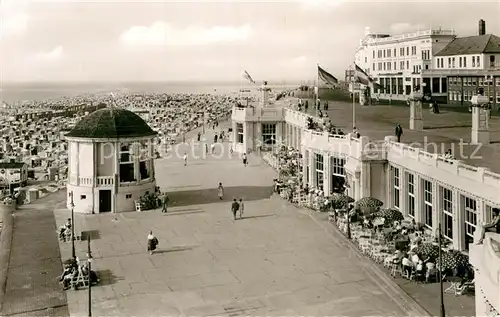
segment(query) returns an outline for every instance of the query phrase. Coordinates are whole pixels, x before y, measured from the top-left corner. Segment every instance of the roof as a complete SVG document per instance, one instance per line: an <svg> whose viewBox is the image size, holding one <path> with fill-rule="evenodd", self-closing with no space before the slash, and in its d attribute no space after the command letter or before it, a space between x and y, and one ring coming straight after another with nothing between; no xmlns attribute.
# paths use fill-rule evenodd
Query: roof
<svg viewBox="0 0 500 317"><path fill-rule="evenodd" d="M136 114L128 110L112 107L108 107L93 112L79 121L71 131L65 135L67 137L71 137L99 139L120 138L128 138L152 136L157 135L146 122Z"/></svg>
<svg viewBox="0 0 500 317"><path fill-rule="evenodd" d="M435 56L443 56L466 55L470 54L493 53L500 53L500 37L491 34L482 35L465 37L456 38L447 45L440 51Z"/></svg>
<svg viewBox="0 0 500 317"><path fill-rule="evenodd" d="M8 162L0 162L0 169L8 169L21 168L25 165L26 165L25 163L15 162L12 163Z"/></svg>

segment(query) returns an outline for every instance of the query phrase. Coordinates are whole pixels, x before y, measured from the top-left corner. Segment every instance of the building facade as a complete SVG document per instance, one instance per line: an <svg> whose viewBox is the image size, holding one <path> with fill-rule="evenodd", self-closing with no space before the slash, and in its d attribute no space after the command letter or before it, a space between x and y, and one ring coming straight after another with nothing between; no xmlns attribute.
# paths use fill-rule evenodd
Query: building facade
<svg viewBox="0 0 500 317"><path fill-rule="evenodd" d="M391 207L400 211L404 216L424 225L428 232L434 237L440 224L444 238L450 241L455 249L469 253L472 263L478 271L476 277L476 304L477 316L498 316L489 313L500 311L499 291L500 255L500 235L488 234L488 240L483 246L478 246L473 243L482 223L492 220L492 208L500 206L500 175L484 168L467 165L458 160L450 159L396 142L393 136L388 136L383 140L371 140L364 136L357 138L352 135L331 135L327 132L318 132L307 129L308 115L287 107L280 107L272 118L283 125L283 134L281 140L283 144L300 150L302 154L303 182L311 188L321 189L328 195L341 189L347 188L347 194L357 200L364 197L374 197L384 202L384 207ZM246 133L253 133L246 129L239 132L241 140L247 139ZM233 119L241 120L239 116L233 114ZM233 109L235 114L242 110ZM266 111L273 111L270 106Z"/></svg>
<svg viewBox="0 0 500 317"><path fill-rule="evenodd" d="M365 38L360 41L360 45L356 52L355 57L356 64L379 83L382 89L372 89L373 93L381 99L396 100L407 100L415 86L422 86L425 92L430 92L437 99L444 99L447 94L447 88L446 77L438 75L422 75L423 70L431 69L433 56L442 49L456 37L453 30L434 29L398 35L373 34L368 27L365 32Z"/></svg>
<svg viewBox="0 0 500 317"><path fill-rule="evenodd" d="M157 134L136 114L127 110L116 108L106 108L97 111L83 118L65 137L68 143L68 160L67 207L71 209L73 203L75 212L88 213L122 212L135 210L135 201L147 193L154 193L156 184L155 180L153 155L154 147L153 140Z"/></svg>
<svg viewBox="0 0 500 317"><path fill-rule="evenodd" d="M448 90L447 103L465 106L469 106L472 96L477 93L478 87L483 89L485 96L489 96L491 104L496 109L500 103L500 37L490 34L485 34L485 23L482 19L479 23L479 34L475 36L456 38L433 57L433 65L432 69L426 70L422 73L429 76L437 75L440 76L446 76L448 83Z"/></svg>

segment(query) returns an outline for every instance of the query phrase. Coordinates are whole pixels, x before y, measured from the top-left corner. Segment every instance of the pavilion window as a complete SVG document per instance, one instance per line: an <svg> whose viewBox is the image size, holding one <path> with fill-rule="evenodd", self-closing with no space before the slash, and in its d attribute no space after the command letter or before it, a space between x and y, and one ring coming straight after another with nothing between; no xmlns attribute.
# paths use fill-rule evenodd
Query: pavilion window
<svg viewBox="0 0 500 317"><path fill-rule="evenodd" d="M398 168L391 166L390 168L393 181L393 190L394 188L393 195L393 200L392 202L394 207L399 210L400 208L400 173L399 168Z"/></svg>
<svg viewBox="0 0 500 317"><path fill-rule="evenodd" d="M316 184L316 188L323 190L324 178L324 166L323 155L319 154L316 154L315 156Z"/></svg>
<svg viewBox="0 0 500 317"><path fill-rule="evenodd" d="M416 217L415 216L415 178L414 174L409 173L407 174L408 192L408 215L412 218Z"/></svg>
<svg viewBox="0 0 500 317"><path fill-rule="evenodd" d="M140 179L143 180L150 178L150 148L150 144L147 142L143 142L139 144L138 143L139 149L139 167Z"/></svg>
<svg viewBox="0 0 500 317"><path fill-rule="evenodd" d="M237 123L236 127L237 137L237 142L241 144L242 144L244 139L243 124L241 123Z"/></svg>
<svg viewBox="0 0 500 317"><path fill-rule="evenodd" d="M443 236L449 240L453 241L453 192L449 189L442 187L442 211L443 209L442 220L443 224L442 228L443 232Z"/></svg>
<svg viewBox="0 0 500 317"><path fill-rule="evenodd" d="M122 144L120 148L120 163L119 172L120 182L131 182L136 181L134 171L133 153L131 151L133 147L128 144Z"/></svg>
<svg viewBox="0 0 500 317"><path fill-rule="evenodd" d="M427 227L432 228L433 224L432 220L433 212L432 196L433 196L432 188L432 184L430 181L424 180L423 179L424 198L423 196L424 202L423 206L424 210L424 223Z"/></svg>
<svg viewBox="0 0 500 317"><path fill-rule="evenodd" d="M476 200L466 197L462 196L463 203L465 214L465 229L466 249L468 249L469 243L473 243L474 239L474 233L476 229L478 216L477 209L477 205Z"/></svg>

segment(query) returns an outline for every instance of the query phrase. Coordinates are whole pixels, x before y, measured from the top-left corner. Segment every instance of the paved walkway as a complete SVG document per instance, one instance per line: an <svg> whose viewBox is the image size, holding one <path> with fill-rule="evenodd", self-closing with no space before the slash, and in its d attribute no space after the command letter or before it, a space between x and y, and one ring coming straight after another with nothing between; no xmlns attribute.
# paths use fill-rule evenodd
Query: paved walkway
<svg viewBox="0 0 500 317"><path fill-rule="evenodd" d="M75 222L76 230L96 230L98 238L92 241L94 259L93 266L101 276L103 282L93 289L93 315L156 316L207 316L276 315L421 316L425 314L385 278L375 274L371 262L357 256L343 243L331 238L308 214L292 207L277 197L271 196L271 186L274 172L255 157L250 157L250 166L244 167L238 157L228 158L227 154L222 158L190 159L187 168L179 158L162 159L155 162L158 185L169 192L173 206L167 214L153 212L91 215L77 215ZM67 292L70 316L83 316L87 314L87 291L81 290ZM230 212L230 201L241 196L245 202L244 219L234 221ZM146 238L149 230L153 230L160 242L158 253L151 256L146 252ZM225 185L225 201L219 201L215 190L220 181ZM64 259L70 256L70 246L62 243L60 248ZM56 219L63 223L67 210L55 210ZM77 245L79 255L83 258L86 246L83 242Z"/></svg>
<svg viewBox="0 0 500 317"><path fill-rule="evenodd" d="M495 172L500 173L500 162L496 159L500 154L500 117L493 117L490 121L491 140L492 144L483 146L469 145L471 139L472 115L468 113L462 113L444 110L439 114L432 114L424 106L424 131L409 131L410 107L384 105L362 106L356 104L356 125L359 133L375 140L383 140L385 136L394 135L395 126L400 123L404 131L402 138L402 142L422 147L427 151L434 153L444 153L447 149L452 149L456 158L461 160L470 165L489 168ZM352 132L352 102L329 101L329 107L328 114L334 125L343 129L346 134ZM313 109L309 107L309 113L316 113ZM459 145L461 139L465 145ZM312 105L312 99L308 103Z"/></svg>
<svg viewBox="0 0 500 317"><path fill-rule="evenodd" d="M32 204L19 207L14 214L11 249L3 302L1 316L69 316L65 293L60 286L57 277L62 273L62 267L60 259L60 254L53 212L54 206L65 198L65 190L60 192L44 197Z"/></svg>

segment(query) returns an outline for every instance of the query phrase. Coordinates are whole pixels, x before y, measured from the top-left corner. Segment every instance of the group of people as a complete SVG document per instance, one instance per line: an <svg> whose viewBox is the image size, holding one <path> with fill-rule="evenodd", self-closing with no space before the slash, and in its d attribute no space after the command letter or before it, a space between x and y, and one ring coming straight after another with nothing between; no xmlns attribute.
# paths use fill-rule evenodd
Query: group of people
<svg viewBox="0 0 500 317"><path fill-rule="evenodd" d="M66 290L72 287L75 289L77 289L82 286L88 286L89 282L91 286L97 284L100 280L96 272L92 270L89 270L88 261L81 263L78 257L74 260L72 260L64 264L63 272L59 277L59 282L63 285L63 289Z"/></svg>

